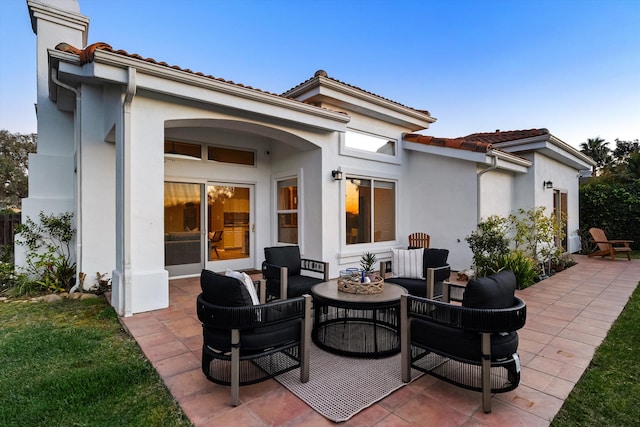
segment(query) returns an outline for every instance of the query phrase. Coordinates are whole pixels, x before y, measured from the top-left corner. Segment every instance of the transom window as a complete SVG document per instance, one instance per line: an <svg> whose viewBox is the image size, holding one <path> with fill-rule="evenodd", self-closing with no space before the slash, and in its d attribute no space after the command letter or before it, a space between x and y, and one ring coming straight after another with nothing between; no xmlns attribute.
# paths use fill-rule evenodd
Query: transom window
<svg viewBox="0 0 640 427"><path fill-rule="evenodd" d="M348 130L345 134L345 147L373 153L384 154L395 156L396 145L394 140L373 135L350 131Z"/></svg>
<svg viewBox="0 0 640 427"><path fill-rule="evenodd" d="M233 149L224 147L210 146L207 147L208 153L208 160L226 163L255 166L255 151Z"/></svg>
<svg viewBox="0 0 640 427"><path fill-rule="evenodd" d="M354 244L390 241L395 240L396 186L395 182L376 179L368 179L352 177L346 177L346 197L345 201L346 213L346 245Z"/></svg>
<svg viewBox="0 0 640 427"><path fill-rule="evenodd" d="M293 177L284 179L277 181L277 223L278 243L298 244L298 189L297 178Z"/></svg>
<svg viewBox="0 0 640 427"><path fill-rule="evenodd" d="M174 156L177 158L184 158L201 159L201 145L197 144L167 140L165 140L164 145L164 153L167 155Z"/></svg>

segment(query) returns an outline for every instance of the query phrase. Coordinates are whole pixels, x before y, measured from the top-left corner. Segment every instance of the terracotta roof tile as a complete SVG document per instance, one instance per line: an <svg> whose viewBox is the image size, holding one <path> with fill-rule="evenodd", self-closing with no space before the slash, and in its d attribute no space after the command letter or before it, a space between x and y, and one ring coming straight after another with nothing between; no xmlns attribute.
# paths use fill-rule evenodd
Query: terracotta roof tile
<svg viewBox="0 0 640 427"><path fill-rule="evenodd" d="M253 90L270 95L281 97L281 95L265 91L231 81L209 75L199 72L195 72L189 69L183 68L176 65L170 65L163 61L158 61L152 58L145 58L138 54L131 54L124 50L114 50L109 44L102 42L98 42L88 46L84 49L79 49L66 43L60 43L54 48L60 51L79 55L81 65L94 61L95 50L99 50L109 52L161 66L180 71L212 79L218 81Z"/></svg>
<svg viewBox="0 0 640 427"><path fill-rule="evenodd" d="M500 131L485 133L476 133L463 137L466 141L475 141L495 144L496 143L519 140L538 136L549 135L549 131L545 128L539 129L520 130L504 131Z"/></svg>
<svg viewBox="0 0 640 427"><path fill-rule="evenodd" d="M304 85L310 81L319 77L323 77L346 86L375 97L392 103L396 105L416 111L420 113L425 114L430 116L430 112L427 110L423 110L417 109L404 105L400 103L365 90L359 87L344 82L329 76L326 71L322 70L317 70L314 76L286 91L283 93L287 93L296 89Z"/></svg>
<svg viewBox="0 0 640 427"><path fill-rule="evenodd" d="M485 153L492 148L491 144L479 141L469 141L464 138L440 138L416 134L407 134L402 138L406 141L429 145L452 148Z"/></svg>
<svg viewBox="0 0 640 427"><path fill-rule="evenodd" d="M502 142L512 141L551 134L546 128L537 129L504 131L499 131L487 133L475 133L467 136L455 138L440 138L416 134L408 134L404 135L404 140L428 145L439 146L466 150L478 152L486 152L494 148L492 144L498 144Z"/></svg>

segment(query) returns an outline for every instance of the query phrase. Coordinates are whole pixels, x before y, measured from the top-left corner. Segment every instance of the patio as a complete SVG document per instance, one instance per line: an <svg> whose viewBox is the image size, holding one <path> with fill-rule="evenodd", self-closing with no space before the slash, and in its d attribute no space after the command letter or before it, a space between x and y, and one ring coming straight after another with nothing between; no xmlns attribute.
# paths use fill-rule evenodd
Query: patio
<svg viewBox="0 0 640 427"><path fill-rule="evenodd" d="M395 392L341 424L349 426L473 425L511 425L546 426L553 418L589 363L595 351L620 313L640 279L640 261L613 260L575 256L577 265L525 290L517 291L517 295L526 301L528 309L527 323L520 332L519 354L522 364L522 383L515 391L494 395L491 414L483 413L479 394L456 387L426 375ZM200 293L199 278L173 280L170 285L170 308L122 318L122 322L139 344L191 421L197 426L228 425L259 426L333 425L273 379L240 389L241 406L231 407L229 388L211 383L202 374L200 363L202 339L202 327L196 316L196 296Z"/></svg>

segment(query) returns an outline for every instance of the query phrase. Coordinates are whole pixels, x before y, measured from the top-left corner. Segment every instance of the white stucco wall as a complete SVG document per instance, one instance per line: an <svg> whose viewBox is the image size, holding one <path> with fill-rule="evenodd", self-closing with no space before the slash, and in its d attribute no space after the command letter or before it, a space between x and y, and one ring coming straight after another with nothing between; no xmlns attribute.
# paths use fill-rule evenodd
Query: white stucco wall
<svg viewBox="0 0 640 427"><path fill-rule="evenodd" d="M476 228L477 201L476 163L411 151L406 157L406 177L401 197L408 206L406 222L402 223L402 243L406 246L408 233L420 231L425 232L431 236L431 247L449 249L449 262L453 270L467 269L471 264L472 254L464 238Z"/></svg>

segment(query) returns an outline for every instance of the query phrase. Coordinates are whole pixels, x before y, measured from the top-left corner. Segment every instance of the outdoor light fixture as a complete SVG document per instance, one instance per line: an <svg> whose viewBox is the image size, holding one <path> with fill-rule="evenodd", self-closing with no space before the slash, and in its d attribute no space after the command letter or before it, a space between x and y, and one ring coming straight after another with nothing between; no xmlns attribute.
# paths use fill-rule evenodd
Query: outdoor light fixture
<svg viewBox="0 0 640 427"><path fill-rule="evenodd" d="M543 188L546 189L551 189L553 188L553 184L552 181L544 181L543 184Z"/></svg>
<svg viewBox="0 0 640 427"><path fill-rule="evenodd" d="M339 166L337 170L333 170L331 173L334 180L335 181L339 181L343 179L343 174Z"/></svg>

